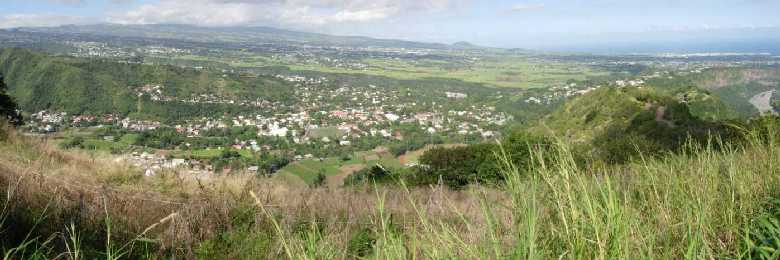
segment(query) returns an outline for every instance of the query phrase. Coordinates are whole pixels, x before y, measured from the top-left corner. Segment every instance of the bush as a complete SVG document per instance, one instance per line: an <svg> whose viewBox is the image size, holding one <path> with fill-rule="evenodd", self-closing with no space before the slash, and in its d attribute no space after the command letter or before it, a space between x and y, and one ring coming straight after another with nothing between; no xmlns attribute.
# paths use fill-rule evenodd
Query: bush
<svg viewBox="0 0 780 260"><path fill-rule="evenodd" d="M389 181L393 180L392 173L380 165L376 165L371 167L367 167L351 174L344 181L344 185L355 185L377 183L385 183Z"/></svg>
<svg viewBox="0 0 780 260"><path fill-rule="evenodd" d="M326 182L326 176L323 169L321 169L317 174L313 182L310 186L315 187L319 187L323 186Z"/></svg>
<svg viewBox="0 0 780 260"><path fill-rule="evenodd" d="M349 257L360 258L369 256L373 251L376 241L375 233L371 229L365 228L358 231L354 234L352 236L348 242L347 249L347 253Z"/></svg>
<svg viewBox="0 0 780 260"><path fill-rule="evenodd" d="M500 146L493 144L479 144L462 147L450 148L435 148L428 151L420 157L421 166L418 171L408 176L407 180L416 185L425 185L436 184L440 181L452 188L459 188L473 183L488 184L497 184L503 181L504 176L501 172L500 161L498 155L505 153L514 165L523 172L528 170L535 151L549 149L552 143L548 139L523 132L514 132L503 140ZM547 155L551 153L540 153Z"/></svg>
<svg viewBox="0 0 780 260"><path fill-rule="evenodd" d="M83 147L84 142L84 138L80 136L76 136L66 140L60 143L60 147L64 149L81 148Z"/></svg>

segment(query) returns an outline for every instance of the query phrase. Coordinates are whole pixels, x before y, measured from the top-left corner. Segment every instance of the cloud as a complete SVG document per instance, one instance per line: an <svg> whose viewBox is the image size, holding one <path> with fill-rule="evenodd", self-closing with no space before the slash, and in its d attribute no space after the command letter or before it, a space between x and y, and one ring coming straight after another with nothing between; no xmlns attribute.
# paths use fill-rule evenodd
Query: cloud
<svg viewBox="0 0 780 260"><path fill-rule="evenodd" d="M111 13L108 17L109 22L128 24L170 23L178 23L214 26L264 24L268 24L298 27L310 27L338 23L365 22L388 19L413 13L428 12L436 12L446 10L465 0L161 0L157 3L146 4L129 11Z"/></svg>
<svg viewBox="0 0 780 260"><path fill-rule="evenodd" d="M240 3L228 3L224 4L218 3L188 3L185 1L165 1L158 4L150 4L142 5L135 9L127 12L109 14L108 22L124 24L142 24L165 23L178 23L208 25L216 26L223 25L241 24L250 22L259 16L260 10L248 4Z"/></svg>
<svg viewBox="0 0 780 260"><path fill-rule="evenodd" d="M511 11L520 12L538 10L544 9L546 5L539 3L535 4L516 4L511 7Z"/></svg>
<svg viewBox="0 0 780 260"><path fill-rule="evenodd" d="M38 27L57 26L67 24L82 24L94 22L87 18L79 16L74 16L50 14L10 14L6 15L0 16L0 28L32 27Z"/></svg>
<svg viewBox="0 0 780 260"><path fill-rule="evenodd" d="M86 2L84 1L86 0L49 0L47 1L56 3L60 4L73 5L80 5Z"/></svg>
<svg viewBox="0 0 780 260"><path fill-rule="evenodd" d="M36 0L40 2L45 2L59 4L78 6L82 6L91 2L94 2L94 0ZM108 0L109 3L116 4L127 4L135 2L137 0Z"/></svg>

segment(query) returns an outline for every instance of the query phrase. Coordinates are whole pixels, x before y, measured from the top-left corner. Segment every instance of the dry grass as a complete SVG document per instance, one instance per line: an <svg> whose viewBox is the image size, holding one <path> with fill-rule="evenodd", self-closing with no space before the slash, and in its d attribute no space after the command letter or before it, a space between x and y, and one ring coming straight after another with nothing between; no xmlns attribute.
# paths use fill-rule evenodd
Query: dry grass
<svg viewBox="0 0 780 260"><path fill-rule="evenodd" d="M236 228L236 212L243 208L254 208L255 223L264 223L268 219L258 210L260 202L272 214L280 219L280 223L287 230L292 230L305 223L316 223L324 228L323 239L331 242L334 247L344 249L354 232L376 226L378 219L377 191L373 187L351 188L309 188L287 185L271 178L261 178L245 175L230 175L199 180L175 171L163 172L153 177L144 177L140 170L106 155L97 155L83 152L58 150L44 140L11 135L8 141L0 144L0 185L17 187L9 211L31 215L40 214L25 209L46 209L46 225L35 233L67 233L66 227L71 223L78 223L79 230L93 230L95 235L105 230L105 218L110 218L115 238L129 243L141 233L145 241L154 240L160 254L174 254L193 257L200 242L218 237L222 233ZM496 204L507 199L504 194L491 189L475 188L470 192L452 191L439 186L409 190L393 188L379 188L386 211L394 225L404 230L417 229L424 232L419 213L457 226L465 233L467 228L479 228L486 225L480 202L484 198ZM508 225L510 221L510 210L495 210L501 221ZM474 237L465 237L466 241L476 242L482 239L476 232ZM460 218L474 220L474 226L466 227ZM249 191L257 195L258 201L250 200ZM454 215L452 211L463 212L462 216ZM478 193L485 196L473 196Z"/></svg>
<svg viewBox="0 0 780 260"><path fill-rule="evenodd" d="M236 175L197 180L176 172L166 172L151 178L138 177L138 171L129 166L85 153L62 152L39 140L12 136L0 146L0 184L15 191L5 212L11 216L7 223L23 223L24 217L45 215L45 225L33 226L36 234L71 234L77 229L83 244L103 238L108 226L116 245L128 244L138 252L148 252L148 244L155 250L152 255L236 259L275 258L308 259L341 259L353 257L356 236L367 234L362 241L370 248L362 257L381 259L418 258L450 259L455 258L482 259L514 258L623 259L689 259L740 258L752 255L757 249L771 251L753 244L747 233L754 227L754 218L766 211L767 203L778 195L780 164L776 163L780 150L775 141L755 143L739 148L718 144L719 150L708 147L689 147L689 153L670 155L662 159L640 160L630 165L584 169L576 165L567 146L561 144L551 160L537 153L532 175L523 175L504 159L505 186L499 190L479 187L457 192L440 187L410 188L396 186L312 189L286 185L275 180ZM132 258L144 257L131 251Z"/></svg>

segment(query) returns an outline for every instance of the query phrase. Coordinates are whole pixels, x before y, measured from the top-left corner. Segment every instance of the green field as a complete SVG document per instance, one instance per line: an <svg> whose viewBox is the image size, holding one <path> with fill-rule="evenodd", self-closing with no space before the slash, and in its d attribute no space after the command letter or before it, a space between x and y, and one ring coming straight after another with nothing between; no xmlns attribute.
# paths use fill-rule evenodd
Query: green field
<svg viewBox="0 0 780 260"><path fill-rule="evenodd" d="M74 138L83 138L82 146L88 150L101 151L107 152L114 151L126 151L133 147L134 144L139 136L138 134L126 134L122 136L117 136L114 141L108 141L99 136L95 135L97 128L82 128L80 129L69 129L63 132L57 133L53 138L55 145L59 145L64 142L72 140Z"/></svg>
<svg viewBox="0 0 780 260"><path fill-rule="evenodd" d="M310 135L313 138L318 138L327 137L331 139L334 139L339 137L343 135L343 134L338 128L334 127L319 127L321 128L312 129Z"/></svg>
<svg viewBox="0 0 780 260"><path fill-rule="evenodd" d="M398 159L387 153L378 153L374 151L363 151L353 153L349 160L343 160L339 157L332 157L320 159L307 159L289 164L276 173L276 177L287 178L296 177L302 180L307 184L313 184L320 172L327 176L333 176L342 174L342 167L346 166L363 167L376 164L378 163L389 168L401 168L403 166Z"/></svg>
<svg viewBox="0 0 780 260"><path fill-rule="evenodd" d="M223 150L217 149L197 149L195 150L178 150L172 151L171 155L174 157L178 157L181 158L190 156L196 159L202 160L206 160L218 157L222 154ZM254 156L252 152L248 150L237 150L238 153L243 157L247 158L251 158Z"/></svg>
<svg viewBox="0 0 780 260"><path fill-rule="evenodd" d="M511 54L482 57L474 61L458 63L454 65L448 61L431 59L418 60L369 58L350 62L365 64L366 68L353 68L299 61L292 59L279 59L250 53L240 52L220 57L211 57L190 55L176 57L172 59L197 62L210 61L224 63L236 67L255 67L284 66L296 71L315 71L329 73L353 73L377 76L384 76L397 79L414 80L432 78L444 78L462 80L466 82L479 83L496 87L513 88L541 88L563 83L570 79L583 80L591 77L608 75L608 73L581 64L546 60L525 55Z"/></svg>

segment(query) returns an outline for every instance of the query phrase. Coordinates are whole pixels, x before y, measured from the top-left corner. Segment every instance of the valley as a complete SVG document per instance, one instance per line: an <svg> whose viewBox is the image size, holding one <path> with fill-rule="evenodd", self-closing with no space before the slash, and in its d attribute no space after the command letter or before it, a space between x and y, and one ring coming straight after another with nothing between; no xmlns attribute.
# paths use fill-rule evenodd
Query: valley
<svg viewBox="0 0 780 260"><path fill-rule="evenodd" d="M24 80L28 86L36 73L44 73L58 79L52 94L40 95L48 86L13 87L9 90L16 96L30 121L24 128L31 132L54 136L60 146L128 156L149 175L166 168L183 168L208 175L226 172L251 172L301 180L311 186L316 178L337 175L341 166L355 171L380 162L387 167L406 170L408 163L399 163L406 153L415 154L426 146L444 144L476 144L502 138L512 129L528 127L571 99L601 88L657 88L681 100L695 96L682 88L712 89L724 93L726 104L706 95L688 101L695 116L714 119L745 117L775 106L771 95L763 95L758 110L750 107L757 101L746 95L741 101L733 100L729 84L766 84L773 74L753 70L740 76L719 71L739 71L740 67L764 66L770 72L778 61L768 56L745 54L678 56L671 55L616 57L605 56L547 55L521 50L504 50L473 46L365 44L314 44L291 41L253 42L238 39L234 41L192 41L186 32L168 38L137 33L152 30L168 36L179 27L148 26L144 28L118 28L122 35L106 34L89 27L80 28L73 34L57 28L5 31L2 38L10 47L45 46L41 52L7 48L0 55L0 65L11 87ZM378 149L388 149L386 160L362 159L362 163L323 163ZM206 30L218 38L227 32ZM69 87L74 84L81 86L78 91ZM91 37L91 42L75 41Z"/></svg>
<svg viewBox="0 0 780 260"><path fill-rule="evenodd" d="M780 237L773 226L780 217L775 211L779 119L780 57L770 53L711 53L587 54L484 47L468 43L444 44L290 31L265 27L206 27L166 24L123 25L98 24L0 29L0 102L8 123L0 123L0 184L6 187L0 219L0 246L18 258L49 258L63 248L85 248L81 257L66 249L67 259L100 258L120 251L120 259L184 258L189 259L398 259L406 258L467 259L621 259L740 258L777 252L762 236ZM104 239L125 245L102 245Z"/></svg>

